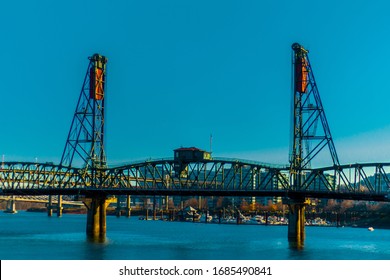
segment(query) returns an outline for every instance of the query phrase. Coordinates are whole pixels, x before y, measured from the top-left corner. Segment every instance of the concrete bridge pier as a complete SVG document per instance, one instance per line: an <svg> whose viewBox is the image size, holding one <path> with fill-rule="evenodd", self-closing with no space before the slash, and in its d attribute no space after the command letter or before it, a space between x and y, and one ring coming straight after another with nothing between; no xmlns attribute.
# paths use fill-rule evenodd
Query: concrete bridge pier
<svg viewBox="0 0 390 280"><path fill-rule="evenodd" d="M169 208L169 196L166 196L165 199L165 211L168 212Z"/></svg>
<svg viewBox="0 0 390 280"><path fill-rule="evenodd" d="M62 195L58 195L57 210L57 217L61 217L62 215L63 210L62 201Z"/></svg>
<svg viewBox="0 0 390 280"><path fill-rule="evenodd" d="M157 212L156 207L156 196L154 196L153 199L153 220L157 220L157 214L156 210Z"/></svg>
<svg viewBox="0 0 390 280"><path fill-rule="evenodd" d="M53 212L53 208L51 207L53 207L52 202L52 195L49 195L48 198L48 202L47 206L48 216L51 217L52 217Z"/></svg>
<svg viewBox="0 0 390 280"><path fill-rule="evenodd" d="M86 232L88 237L94 240L103 241L106 235L106 211L107 207L112 201L104 195L98 195L91 197L86 197L83 202L87 208L87 221Z"/></svg>
<svg viewBox="0 0 390 280"><path fill-rule="evenodd" d="M126 204L125 211L125 215L126 217L130 217L131 215L131 196L129 195L127 195Z"/></svg>
<svg viewBox="0 0 390 280"><path fill-rule="evenodd" d="M121 205L121 200L120 198L122 197L118 196L117 197L117 203L116 208L115 212L116 210L116 215L117 217L121 217L122 212L120 211L122 210Z"/></svg>
<svg viewBox="0 0 390 280"><path fill-rule="evenodd" d="M131 202L131 197L130 195L126 195L126 206L124 207L121 206L121 196L117 196L116 214L117 217L121 217L123 212L126 217L130 217L131 215L131 206L130 208Z"/></svg>
<svg viewBox="0 0 390 280"><path fill-rule="evenodd" d="M49 217L52 217L53 213L53 209L56 209L57 216L60 217L62 216L63 210L62 199L62 195L58 195L58 200L57 205L53 205L52 195L49 195L48 198L47 208L47 212Z"/></svg>
<svg viewBox="0 0 390 280"><path fill-rule="evenodd" d="M5 213L17 213L16 206L16 204L14 196L12 196L10 200L7 201L7 203Z"/></svg>
<svg viewBox="0 0 390 280"><path fill-rule="evenodd" d="M305 198L293 198L295 199L290 199L288 203L289 211L288 235L288 239L291 246L298 248L302 248L304 243L305 235L305 208L307 204Z"/></svg>

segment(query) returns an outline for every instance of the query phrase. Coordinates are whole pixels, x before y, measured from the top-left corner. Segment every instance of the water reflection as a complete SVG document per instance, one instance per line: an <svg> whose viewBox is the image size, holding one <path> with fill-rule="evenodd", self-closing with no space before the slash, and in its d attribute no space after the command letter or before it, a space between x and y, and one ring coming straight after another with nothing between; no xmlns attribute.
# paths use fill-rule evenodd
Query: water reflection
<svg viewBox="0 0 390 280"><path fill-rule="evenodd" d="M288 240L289 244L289 248L293 250L297 250L299 251L304 249L304 240L299 238L289 238Z"/></svg>
<svg viewBox="0 0 390 280"><path fill-rule="evenodd" d="M87 240L89 243L102 244L106 243L107 239L106 240L106 236L88 236L87 234Z"/></svg>
<svg viewBox="0 0 390 280"><path fill-rule="evenodd" d="M87 237L87 242L85 242L83 246L84 248L83 257L80 259L93 260L101 260L108 259L109 257L109 252L107 251L109 248L109 240L104 237Z"/></svg>

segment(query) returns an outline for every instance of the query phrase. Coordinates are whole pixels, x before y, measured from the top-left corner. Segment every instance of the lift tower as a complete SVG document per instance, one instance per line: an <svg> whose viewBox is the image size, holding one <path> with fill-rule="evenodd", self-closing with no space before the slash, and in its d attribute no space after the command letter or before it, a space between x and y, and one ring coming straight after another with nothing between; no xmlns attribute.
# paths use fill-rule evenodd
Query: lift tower
<svg viewBox="0 0 390 280"><path fill-rule="evenodd" d="M307 50L297 42L292 45L293 55L293 79L292 138L290 154L290 185L292 192L302 190L305 174L305 170L311 167L313 159L318 156L326 146L329 150L329 154L321 153L321 160L325 161L330 159L335 167L339 162L328 124L310 63ZM305 203L305 198L292 195L290 202L289 238L295 239L299 242L303 241L304 237L304 225L305 219L304 215Z"/></svg>
<svg viewBox="0 0 390 280"><path fill-rule="evenodd" d="M298 191L301 184L300 178L303 173L305 168L310 168L313 159L327 146L329 149L330 155L333 165L339 165L339 161L325 114L308 56L308 51L297 43L292 44L293 54L293 108L292 141L290 159L290 169L293 176L292 187ZM320 127L317 126L320 121Z"/></svg>
<svg viewBox="0 0 390 280"><path fill-rule="evenodd" d="M99 54L95 54L89 58L89 63L71 126L61 160L61 165L66 166L73 167L81 165L86 184L86 188L92 191L101 187L105 177L106 163L106 157L104 147L104 126L105 122L104 109L106 86L106 68L107 58ZM87 236L94 238L104 238L106 230L106 209L109 202L105 194L92 194L84 199L84 204L88 207L87 226Z"/></svg>
<svg viewBox="0 0 390 280"><path fill-rule="evenodd" d="M93 170L106 167L106 158L104 148L104 125L105 121L104 116L105 89L106 79L106 66L107 60L103 55L95 54L89 58L90 62L88 66L79 98L61 160L61 165L68 166L82 165L85 170Z"/></svg>

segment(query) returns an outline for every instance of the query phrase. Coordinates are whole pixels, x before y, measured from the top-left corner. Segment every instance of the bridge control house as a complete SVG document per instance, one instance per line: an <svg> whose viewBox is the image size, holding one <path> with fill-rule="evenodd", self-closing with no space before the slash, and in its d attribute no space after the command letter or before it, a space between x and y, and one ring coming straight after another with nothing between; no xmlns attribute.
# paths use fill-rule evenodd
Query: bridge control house
<svg viewBox="0 0 390 280"><path fill-rule="evenodd" d="M176 161L189 162L204 160L211 160L211 153L200 149L195 147L191 147L187 148L182 147L174 150L174 160Z"/></svg>
<svg viewBox="0 0 390 280"><path fill-rule="evenodd" d="M212 160L211 153L200 149L195 147L180 147L182 148L175 149L174 152L174 160L179 163L174 165L174 170L177 177L187 177L188 173L188 163L193 162L197 162L207 160Z"/></svg>

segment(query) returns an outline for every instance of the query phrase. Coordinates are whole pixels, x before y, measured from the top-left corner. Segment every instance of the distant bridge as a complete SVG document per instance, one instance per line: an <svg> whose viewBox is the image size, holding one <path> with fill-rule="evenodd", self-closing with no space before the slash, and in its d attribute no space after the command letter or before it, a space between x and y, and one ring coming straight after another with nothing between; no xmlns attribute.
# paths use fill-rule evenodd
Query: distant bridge
<svg viewBox="0 0 390 280"><path fill-rule="evenodd" d="M39 196L34 195L32 196L22 195L24 196L17 196L13 195L11 196L0 196L0 202L6 201L5 202L13 201L18 202L40 203L47 204L49 203L49 196L45 195ZM62 205L83 206L85 205L80 201L70 200L65 199L60 202ZM51 201L53 204L57 204L59 201L58 202L58 197L53 197Z"/></svg>

